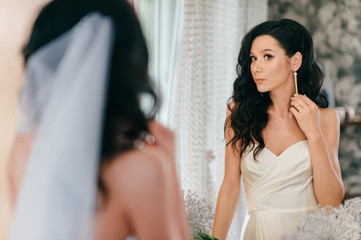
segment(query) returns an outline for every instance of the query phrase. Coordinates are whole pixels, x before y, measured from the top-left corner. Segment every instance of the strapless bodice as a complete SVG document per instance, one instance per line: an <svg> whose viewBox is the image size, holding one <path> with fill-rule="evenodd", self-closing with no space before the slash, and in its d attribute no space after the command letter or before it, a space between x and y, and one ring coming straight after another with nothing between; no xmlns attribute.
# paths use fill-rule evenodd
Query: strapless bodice
<svg viewBox="0 0 361 240"><path fill-rule="evenodd" d="M280 239L283 234L290 234L296 231L296 227L301 219L307 214L318 208L318 202L315 196L313 185L313 178L312 167L307 140L303 140L292 145L277 156L265 147L254 160L253 153L254 149L249 150L241 160L241 171L246 192L246 197L248 210L250 217L246 232L245 239L269 239Z"/></svg>

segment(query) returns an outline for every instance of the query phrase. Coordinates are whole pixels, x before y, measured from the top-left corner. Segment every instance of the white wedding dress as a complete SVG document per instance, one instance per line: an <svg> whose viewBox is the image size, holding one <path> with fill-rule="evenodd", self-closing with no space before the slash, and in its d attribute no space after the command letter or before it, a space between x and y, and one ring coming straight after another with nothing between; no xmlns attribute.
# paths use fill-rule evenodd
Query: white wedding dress
<svg viewBox="0 0 361 240"><path fill-rule="evenodd" d="M278 156L277 156L265 147L261 152L255 161L253 154L254 149L248 152L241 160L241 171L245 187L248 210L248 224L246 220L242 234L244 240L275 240L282 239L282 236L291 234L297 232L297 227L304 216L314 211L318 208L318 202L314 193L312 168L307 139L291 145Z"/></svg>

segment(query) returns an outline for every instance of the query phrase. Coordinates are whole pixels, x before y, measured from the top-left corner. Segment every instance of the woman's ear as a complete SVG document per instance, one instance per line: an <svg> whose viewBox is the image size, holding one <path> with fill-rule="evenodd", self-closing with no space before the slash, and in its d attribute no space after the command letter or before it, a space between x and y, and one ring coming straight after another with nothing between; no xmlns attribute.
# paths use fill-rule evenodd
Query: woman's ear
<svg viewBox="0 0 361 240"><path fill-rule="evenodd" d="M302 63L302 54L300 52L296 52L291 58L291 63L292 71L297 71L300 67Z"/></svg>

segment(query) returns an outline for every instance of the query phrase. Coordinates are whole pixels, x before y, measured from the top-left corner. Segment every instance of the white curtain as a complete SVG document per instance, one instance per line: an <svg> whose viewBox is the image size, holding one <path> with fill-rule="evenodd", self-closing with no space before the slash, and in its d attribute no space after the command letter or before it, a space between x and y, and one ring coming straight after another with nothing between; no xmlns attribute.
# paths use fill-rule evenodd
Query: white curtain
<svg viewBox="0 0 361 240"><path fill-rule="evenodd" d="M178 79L175 84L176 94L170 121L176 130L177 136L177 154L181 184L183 189L197 192L201 197L205 197L213 207L215 207L218 193L224 174L224 153L225 145L223 129L226 112L226 100L231 96L233 83L236 77L236 68L237 58L241 44L241 40L246 32L255 25L267 19L267 0L185 0L183 13L182 46L179 58L179 69L177 73ZM243 190L239 206L227 239L239 239L246 207Z"/></svg>
<svg viewBox="0 0 361 240"><path fill-rule="evenodd" d="M154 79L160 84L163 98L162 108L159 117L160 121L175 130L177 137L177 162L180 181L183 190L190 190L207 199L214 209L216 202L219 188L223 179L224 171L224 153L225 143L223 137L223 128L226 112L226 103L232 92L232 85L235 79L237 58L243 36L250 28L267 19L267 0L174 0L170 1L152 0L140 0L140 13L151 54L151 67ZM227 239L239 239L246 207L243 191L242 196Z"/></svg>
<svg viewBox="0 0 361 240"><path fill-rule="evenodd" d="M171 126L170 117L174 103L174 98L176 89L174 85L177 79L176 71L177 69L177 59L179 58L180 40L182 28L182 24L183 0L173 0L169 1L155 0L139 0L139 7L140 17L145 35L147 39L150 56L150 73L161 93L161 99L162 107L158 115L158 120L167 126Z"/></svg>

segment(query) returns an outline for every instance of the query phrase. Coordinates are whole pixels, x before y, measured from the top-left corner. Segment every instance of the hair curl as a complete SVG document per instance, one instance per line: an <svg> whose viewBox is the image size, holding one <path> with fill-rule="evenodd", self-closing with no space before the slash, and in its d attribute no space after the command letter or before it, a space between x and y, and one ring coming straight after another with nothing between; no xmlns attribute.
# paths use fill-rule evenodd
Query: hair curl
<svg viewBox="0 0 361 240"><path fill-rule="evenodd" d="M246 151L248 146L252 146L252 150L256 146L255 141L259 142L253 154L255 159L265 146L262 135L262 131L266 126L269 120L268 109L273 103L268 92L264 93L259 93L253 79L250 68L251 63L250 52L253 41L257 36L267 35L271 36L278 41L288 57L292 57L295 53L300 52L302 55L302 64L298 71L298 89L300 94L304 94L317 104L320 107L324 108L328 106L328 102L325 96L319 93L323 82L323 76L319 67L315 61L312 37L303 26L294 20L286 19L282 19L277 21L266 21L256 26L247 33L242 41L241 47L238 58L237 71L237 77L233 85L233 93L229 101L233 100L234 105L228 104L228 109L232 112L225 122L224 131L230 126L234 132L234 136L227 144L231 143L234 150L239 151L241 157Z"/></svg>

